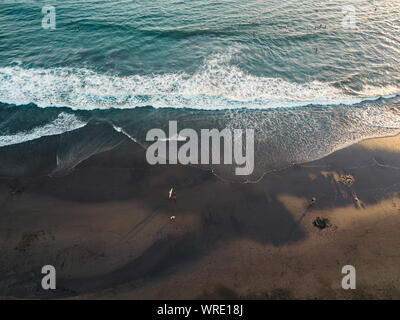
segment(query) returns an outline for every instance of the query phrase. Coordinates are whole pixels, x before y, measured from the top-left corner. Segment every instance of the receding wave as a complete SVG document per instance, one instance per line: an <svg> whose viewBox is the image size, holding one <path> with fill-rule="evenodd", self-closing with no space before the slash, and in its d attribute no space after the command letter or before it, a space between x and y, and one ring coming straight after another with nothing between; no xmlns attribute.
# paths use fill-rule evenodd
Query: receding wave
<svg viewBox="0 0 400 320"><path fill-rule="evenodd" d="M32 130L20 132L12 135L4 135L0 136L0 147L3 146L15 144L36 139L45 136L54 135L63 133L83 127L87 123L78 119L75 115L62 112L58 116L55 120L43 126L37 127L32 129Z"/></svg>
<svg viewBox="0 0 400 320"><path fill-rule="evenodd" d="M368 138L398 134L400 130L400 96L391 99L368 101L352 106L342 105L329 107L309 106L300 108L272 109L207 111L186 109L143 108L62 112L54 121L55 108L21 107L11 107L18 110L18 119L24 121L30 119L33 113L40 113L43 117L49 119L48 125L38 127L26 132L21 132L10 137L0 136L1 145L19 143L14 147L5 147L5 150L14 150L16 155L22 150L40 149L43 165L39 162L23 156L18 164L11 164L6 152L0 153L4 155L2 161L7 164L4 168L11 166L16 174L37 173L49 174L53 176L67 174L83 161L99 153L112 149L128 138L146 148L149 144L146 140L148 129L159 128L166 132L167 138L163 141L179 139L179 135L168 136L169 121L178 120L178 129L191 128L200 134L201 129L254 129L254 172L249 176L235 176L235 165L198 165L202 168L213 171L217 176L227 180L246 182L258 181L266 172L283 169L293 164L312 161L353 143ZM43 135L52 135L58 132L62 134L42 139L38 139L33 143L23 144L19 142L35 139ZM51 161L44 156L51 150L53 156ZM86 123L84 127L75 130L71 130Z"/></svg>
<svg viewBox="0 0 400 320"><path fill-rule="evenodd" d="M257 76L252 75L231 64L225 58L216 57L208 59L194 74L178 73L147 75L135 75L123 77L111 73L103 74L87 69L79 68L28 69L18 66L0 68L0 101L7 103L18 104L34 103L41 107L54 106L64 106L76 109L131 108L139 106L152 106L156 108L169 107L213 110L222 109L264 109L282 107L296 107L310 105L322 105L355 104L367 99L375 99L380 96L346 94L340 89L330 84L315 81L301 84L289 82L282 79ZM392 87L387 90L376 91L390 95L400 93L400 88Z"/></svg>

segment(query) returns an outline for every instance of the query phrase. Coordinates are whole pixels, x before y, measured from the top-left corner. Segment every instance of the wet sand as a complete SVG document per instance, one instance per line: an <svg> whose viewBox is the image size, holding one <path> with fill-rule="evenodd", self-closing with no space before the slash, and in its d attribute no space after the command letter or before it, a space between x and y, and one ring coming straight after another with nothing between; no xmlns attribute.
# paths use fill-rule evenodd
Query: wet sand
<svg viewBox="0 0 400 320"><path fill-rule="evenodd" d="M338 151L322 159L266 175L259 183L241 184L222 181L209 172L182 165L149 166L146 162L144 149L122 135L112 137L109 150L93 155L88 155L70 172L54 173L59 137L46 137L19 145L0 148L0 255L0 294L3 298L144 299L244 299L363 299L400 298L400 234L400 136L368 140ZM57 271L57 291L41 290L41 267L47 264L54 265ZM357 273L357 290L341 289L342 267L349 264L355 266ZM312 224L317 217L329 220L327 227L321 230ZM168 191L173 186L178 194L176 204L168 200ZM311 197L318 199L314 205L309 206ZM177 220L169 221L173 214Z"/></svg>

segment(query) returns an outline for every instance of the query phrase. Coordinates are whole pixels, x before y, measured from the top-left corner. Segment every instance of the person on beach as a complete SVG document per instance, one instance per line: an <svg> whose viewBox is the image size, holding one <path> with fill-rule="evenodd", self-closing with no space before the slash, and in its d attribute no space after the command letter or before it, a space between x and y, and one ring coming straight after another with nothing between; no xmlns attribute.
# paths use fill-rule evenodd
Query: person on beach
<svg viewBox="0 0 400 320"><path fill-rule="evenodd" d="M312 197L311 201L310 202L308 207L310 208L315 204L317 199L315 198L317 197Z"/></svg>
<svg viewBox="0 0 400 320"><path fill-rule="evenodd" d="M175 204L176 202L176 197L177 199L176 194L176 193L173 188L171 188L168 194L169 195L169 199L174 201Z"/></svg>

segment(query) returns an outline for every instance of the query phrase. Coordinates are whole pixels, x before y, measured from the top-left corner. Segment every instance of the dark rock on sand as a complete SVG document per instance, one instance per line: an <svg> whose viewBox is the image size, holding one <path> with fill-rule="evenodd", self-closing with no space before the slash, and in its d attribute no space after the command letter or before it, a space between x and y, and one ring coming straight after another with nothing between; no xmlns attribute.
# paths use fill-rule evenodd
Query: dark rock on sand
<svg viewBox="0 0 400 320"><path fill-rule="evenodd" d="M318 217L313 221L313 225L318 228L322 230L323 229L324 229L329 226L329 220L325 218L322 218Z"/></svg>

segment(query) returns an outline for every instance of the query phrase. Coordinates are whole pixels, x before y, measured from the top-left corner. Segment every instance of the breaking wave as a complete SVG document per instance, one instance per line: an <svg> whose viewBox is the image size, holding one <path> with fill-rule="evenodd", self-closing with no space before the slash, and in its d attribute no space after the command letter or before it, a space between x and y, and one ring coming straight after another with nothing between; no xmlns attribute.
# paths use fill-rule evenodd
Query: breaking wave
<svg viewBox="0 0 400 320"><path fill-rule="evenodd" d="M0 147L24 142L36 139L45 136L60 134L73 130L77 129L86 125L86 122L81 121L77 117L72 114L61 112L55 120L43 126L37 127L32 129L32 130L20 132L12 135L4 135L0 136Z"/></svg>
<svg viewBox="0 0 400 320"><path fill-rule="evenodd" d="M309 105L334 105L343 104L350 105L358 103L364 100L376 99L380 96L346 94L340 89L330 84L314 81L301 84L291 82L278 78L271 78L252 75L229 63L229 58L212 57L193 74L189 74L185 72L147 75L135 75L123 77L111 73L101 74L91 70L82 68L54 68L50 69L26 68L20 66L4 67L0 68L0 101L17 105L30 103L34 103L41 107L54 106L64 106L76 109L131 108L139 106L152 106L156 108L168 107L212 110L245 108L252 109L264 109L282 107L297 107ZM400 93L400 89L396 87L386 89L367 91L388 95Z"/></svg>

